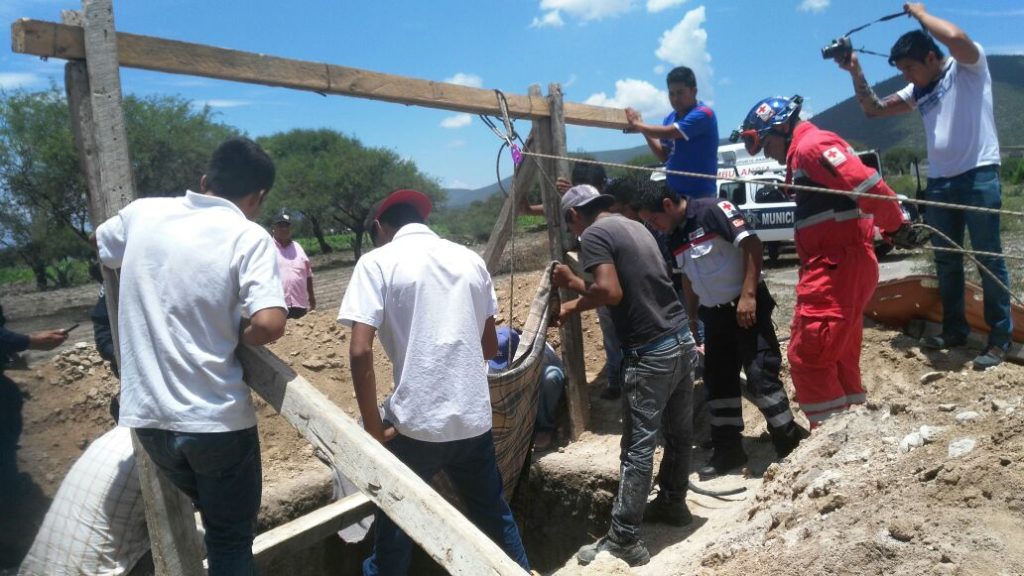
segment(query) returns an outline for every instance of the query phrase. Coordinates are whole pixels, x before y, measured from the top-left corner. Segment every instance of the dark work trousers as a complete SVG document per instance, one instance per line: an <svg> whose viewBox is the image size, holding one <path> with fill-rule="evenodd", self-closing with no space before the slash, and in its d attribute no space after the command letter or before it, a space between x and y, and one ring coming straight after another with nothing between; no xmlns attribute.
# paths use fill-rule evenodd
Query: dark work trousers
<svg viewBox="0 0 1024 576"><path fill-rule="evenodd" d="M779 376L782 358L778 341L771 318L775 303L764 282L758 285L756 300L756 325L747 329L739 327L736 317L736 302L710 307L700 307L705 331L705 361L704 380L708 393L712 443L716 449L739 446L744 425L741 410L741 369L746 373L746 389L751 399L767 420L769 428L779 430L792 425L793 417L784 387Z"/></svg>
<svg viewBox="0 0 1024 576"><path fill-rule="evenodd" d="M0 512L7 514L7 504L13 504L17 497L18 478L17 461L17 448L23 425L22 416L23 395L15 383L0 372Z"/></svg>

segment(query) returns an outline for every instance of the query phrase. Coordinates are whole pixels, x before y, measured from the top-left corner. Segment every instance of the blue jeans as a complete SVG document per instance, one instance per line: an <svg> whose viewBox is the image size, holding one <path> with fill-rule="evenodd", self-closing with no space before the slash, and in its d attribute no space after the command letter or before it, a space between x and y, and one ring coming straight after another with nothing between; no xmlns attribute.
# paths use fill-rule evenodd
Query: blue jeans
<svg viewBox="0 0 1024 576"><path fill-rule="evenodd" d="M651 349L624 350L622 369L623 399L623 428L620 457L620 486L613 505L610 537L621 545L637 541L652 480L653 462L659 428L664 436L665 449L658 475L660 491L669 502L682 502L687 491L690 459L692 448L692 406L693 386L692 367L696 354L693 337L685 326L675 335L663 339Z"/></svg>
<svg viewBox="0 0 1024 576"><path fill-rule="evenodd" d="M976 207L1001 208L1001 188L997 166L983 166L950 178L929 178L925 199ZM980 251L1001 253L999 214L982 213L962 210L927 207L925 214L926 222L948 236L959 245L963 246L965 226L968 231L973 249ZM936 251L934 256L943 308L943 334L955 338L966 338L970 330L965 317L963 254ZM1005 347L1010 343L1013 328L1010 310L1010 294L996 283L988 274L981 272L984 301L984 318L990 328L989 345ZM1009 287L1009 278L1005 260L1001 257L977 256L978 261L992 272L1003 283ZM933 236L932 242L935 247L950 247L945 240Z"/></svg>
<svg viewBox="0 0 1024 576"><path fill-rule="evenodd" d="M210 576L244 576L257 574L252 554L252 544L256 534L256 523L260 505L262 481L259 438L256 427L243 430L215 433L189 433L155 429L135 429L140 442L158 469L170 479L172 483L192 499L200 512L206 532L205 537Z"/></svg>
<svg viewBox="0 0 1024 576"><path fill-rule="evenodd" d="M553 432L556 427L556 411L564 390L565 382L564 372L560 367L553 365L546 365L542 371L539 388L538 410L535 425L535 431Z"/></svg>
<svg viewBox="0 0 1024 576"><path fill-rule="evenodd" d="M529 567L524 547L510 509L503 496L502 482L497 466L492 432L489 431L477 437L449 442L425 442L399 435L384 445L424 481L430 482L437 472L444 470L464 507L468 519L497 544L515 561L527 571ZM363 563L363 576L387 575L407 575L413 542L386 514L378 510L375 517L375 531L374 552Z"/></svg>
<svg viewBox="0 0 1024 576"><path fill-rule="evenodd" d="M617 390L621 388L620 377L620 369L622 358L621 345L616 334L609 310L606 306L602 306L596 309L602 334L606 357L606 362L607 388L613 390Z"/></svg>

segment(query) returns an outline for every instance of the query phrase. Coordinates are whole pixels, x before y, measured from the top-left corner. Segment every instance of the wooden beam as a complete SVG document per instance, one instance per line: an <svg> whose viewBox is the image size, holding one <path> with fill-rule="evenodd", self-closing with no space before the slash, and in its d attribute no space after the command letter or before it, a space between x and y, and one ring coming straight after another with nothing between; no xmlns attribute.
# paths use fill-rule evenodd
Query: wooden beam
<svg viewBox="0 0 1024 576"><path fill-rule="evenodd" d="M89 56L87 62L69 62L65 71L66 88L74 135L81 163L88 182L90 219L94 227L111 217L136 197L128 153L121 99L117 46L114 40L114 26L111 0L84 0L82 12L64 11L64 21L86 24L82 36L83 52ZM133 442L146 509L146 515L157 574L195 576L204 574L191 502L162 475L157 473L151 461L133 433ZM104 281L114 342L118 342L118 285L116 272L104 268ZM119 361L119 346L114 347Z"/></svg>
<svg viewBox="0 0 1024 576"><path fill-rule="evenodd" d="M536 179L538 158L524 156L523 162L516 171L513 177L512 189L505 201L488 241L483 256L487 269L492 275L497 273L505 246L513 232L516 218L521 201L527 196L531 187ZM534 128L526 140L526 146L529 150L537 141Z"/></svg>
<svg viewBox="0 0 1024 576"><path fill-rule="evenodd" d="M289 59L204 45L118 32L117 41L120 66L310 91L326 94L335 94L479 114L501 115L494 90L477 88L381 73L330 64ZM38 20L22 19L11 24L12 48L14 52L50 58L83 59L85 55L82 28ZM627 128L624 110L581 104L567 104L565 122L587 126L621 129ZM515 118L541 119L550 117L549 107L544 97L507 94L509 115Z"/></svg>
<svg viewBox="0 0 1024 576"><path fill-rule="evenodd" d="M590 408L582 336L582 320L579 315L574 315L560 326L561 354L567 377L566 394L570 425L570 437L577 441L586 429ZM548 133L550 140L549 153L565 158L567 154L563 101L560 84L550 84L548 94L551 110ZM556 246L551 247L553 252L557 249L559 261L566 262L571 236L560 210L560 198L553 186L548 183L548 189L545 193L545 213L549 214L547 206L550 202L556 211L553 221L549 215L549 238ZM555 177L570 178L568 160L549 159L547 173ZM560 291L561 301L578 296L564 289Z"/></svg>
<svg viewBox="0 0 1024 576"><path fill-rule="evenodd" d="M258 565L265 573L269 573L267 569L276 560L281 557L298 553L334 535L347 525L373 513L373 504L364 494L353 494L294 520L259 535L253 544L253 554Z"/></svg>
<svg viewBox="0 0 1024 576"><path fill-rule="evenodd" d="M266 349L241 345L237 351L247 383L315 446L328 455L334 466L393 520L437 562L452 574L472 576L525 575L525 571L451 505L323 394Z"/></svg>

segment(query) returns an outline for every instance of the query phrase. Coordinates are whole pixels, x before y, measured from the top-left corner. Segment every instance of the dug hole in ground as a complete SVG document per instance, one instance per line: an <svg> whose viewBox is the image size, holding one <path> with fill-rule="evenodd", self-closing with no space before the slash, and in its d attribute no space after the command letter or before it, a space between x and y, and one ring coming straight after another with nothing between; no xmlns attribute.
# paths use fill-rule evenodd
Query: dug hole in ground
<svg viewBox="0 0 1024 576"><path fill-rule="evenodd" d="M642 534L653 556L651 563L635 569L605 555L586 568L577 565L572 553L605 532L618 479L619 404L598 398L604 383L604 355L596 315L583 316L585 356L592 404L590 428L578 442L568 443L563 425L556 450L535 456L529 478L513 503L532 563L545 574L689 574L748 575L868 574L903 575L935 574L1024 575L1024 368L1008 363L982 373L970 369L975 350L934 353L921 350L914 339L881 327L865 327L861 369L869 400L868 405L828 421L783 462L776 462L759 412L745 402L745 447L751 459L744 472L698 483L714 491L745 485L746 493L719 500L691 493L687 499L695 522L686 528L646 524ZM0 519L0 558L7 567L26 551L61 480L85 447L112 425L106 407L118 384L96 353L86 324L55 355L34 357L31 369L8 372L27 395L18 467L32 479L32 489L13 516ZM319 271L316 280L321 309L301 320L289 322L288 334L270 348L348 413L357 415L347 356L347 331L333 321L352 268L344 266ZM264 473L264 502L260 523L261 531L325 504L330 496L329 475L307 441L257 398ZM3 296L14 329L40 322L80 321L95 296L95 286L59 292ZM321 547L270 574L356 574L366 546L326 550ZM514 288L508 275L496 277L502 321L524 322L540 271L515 273ZM786 338L793 308L794 261L783 259L782 265L765 272L779 306L774 315L781 337ZM536 254L545 240L541 235L518 242L517 249ZM904 259L883 262L883 277L908 267ZM382 350L377 348L378 375L391 373ZM525 255L516 264L539 268L543 258ZM710 454L696 449L692 468L698 468ZM424 564L415 573L437 573L437 568ZM557 330L548 335L557 347Z"/></svg>

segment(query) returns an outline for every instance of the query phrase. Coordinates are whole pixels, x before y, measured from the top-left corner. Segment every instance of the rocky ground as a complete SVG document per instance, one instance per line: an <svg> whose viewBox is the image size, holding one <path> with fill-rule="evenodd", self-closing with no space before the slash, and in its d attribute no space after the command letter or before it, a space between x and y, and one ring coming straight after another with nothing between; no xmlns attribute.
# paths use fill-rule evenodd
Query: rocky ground
<svg viewBox="0 0 1024 576"><path fill-rule="evenodd" d="M585 352L593 407L591 428L579 442L569 444L563 434L559 448L537 458L530 481L535 499L517 506L531 555L543 571L564 574L950 574L1024 574L1024 368L1007 364L981 374L970 369L971 349L938 355L921 351L913 340L891 330L866 328L862 364L869 405L827 423L785 461L773 464L771 446L757 439L765 427L757 412L747 407L747 449L753 459L743 474L701 483L711 489L746 486L747 493L724 500L692 495L689 502L696 521L688 528L645 527L645 535L654 557L650 565L633 570L607 559L584 569L571 560L571 551L605 530L617 473L618 405L597 399L603 380L603 352L595 316L584 316ZM51 357L33 358L32 368L10 373L26 393L25 426L18 464L31 480L31 490L15 516L0 519L0 560L8 565L27 545L63 475L85 447L112 424L106 409L118 383L91 346L91 332L81 331ZM333 322L351 268L321 269L317 281L321 310L289 325L288 334L270 348L351 415L356 413L348 369L346 331ZM325 482L325 469L302 438L258 399L266 500L284 508L282 493L295 493L300 486ZM18 323L78 320L96 293L87 286L55 298L26 295L4 296ZM539 273L518 272L513 287L508 275L497 278L502 322L522 323ZM767 271L779 305L775 315L781 336L787 336L795 274L791 260ZM900 259L883 264L883 275L909 272L914 262ZM278 523L283 513L265 509L263 526ZM541 238L523 247L537 263ZM381 351L377 356L381 375L389 369ZM696 464L708 455L698 450Z"/></svg>

